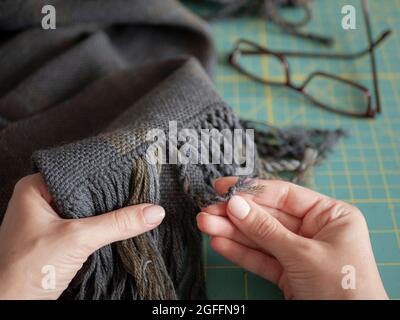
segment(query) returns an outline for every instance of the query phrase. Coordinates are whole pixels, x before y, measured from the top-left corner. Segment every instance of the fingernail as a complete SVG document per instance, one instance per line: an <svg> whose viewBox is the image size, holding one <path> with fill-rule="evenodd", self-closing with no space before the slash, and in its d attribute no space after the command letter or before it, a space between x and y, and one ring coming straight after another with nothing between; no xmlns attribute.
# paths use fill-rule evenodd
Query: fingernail
<svg viewBox="0 0 400 320"><path fill-rule="evenodd" d="M229 201L228 204L228 210L232 215L238 219L242 220L243 219L247 216L250 211L250 207L246 200L239 196L234 195Z"/></svg>
<svg viewBox="0 0 400 320"><path fill-rule="evenodd" d="M161 222L165 216L165 211L161 206L155 205L152 205L148 206L143 209L143 213L144 219L147 224L155 224Z"/></svg>
<svg viewBox="0 0 400 320"><path fill-rule="evenodd" d="M202 215L207 215L207 213L203 212L199 212L196 217L197 218L198 218Z"/></svg>

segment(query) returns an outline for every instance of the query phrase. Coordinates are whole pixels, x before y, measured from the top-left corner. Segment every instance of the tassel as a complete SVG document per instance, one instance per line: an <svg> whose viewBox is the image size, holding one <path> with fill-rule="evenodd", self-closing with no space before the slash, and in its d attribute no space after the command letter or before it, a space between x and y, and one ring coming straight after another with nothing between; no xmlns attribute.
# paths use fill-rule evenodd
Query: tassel
<svg viewBox="0 0 400 320"><path fill-rule="evenodd" d="M341 129L332 130L310 129L299 127L295 127L283 129L279 129L266 123L246 120L241 120L243 127L249 129L255 129L254 137L260 159L261 172L257 174L260 178L269 179L280 179L289 180L296 183L300 183L310 168L324 160L328 153L332 151L341 138L349 136L349 131Z"/></svg>
<svg viewBox="0 0 400 320"><path fill-rule="evenodd" d="M177 299L173 283L169 276L167 269L157 246L158 238L157 230L152 231L117 243L117 251L124 268L133 278L129 280L134 282L135 290L138 299L154 300L165 299ZM135 162L131 185L131 195L128 205L133 205L143 203L154 203L158 202L158 196L153 198L149 195L156 195L160 167L151 166L147 161L142 158L138 158Z"/></svg>

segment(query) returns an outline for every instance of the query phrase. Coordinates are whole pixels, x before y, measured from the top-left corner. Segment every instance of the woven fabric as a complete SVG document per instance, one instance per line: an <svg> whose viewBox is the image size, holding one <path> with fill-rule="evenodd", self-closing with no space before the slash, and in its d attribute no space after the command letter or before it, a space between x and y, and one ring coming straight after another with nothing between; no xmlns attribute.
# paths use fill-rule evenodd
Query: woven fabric
<svg viewBox="0 0 400 320"><path fill-rule="evenodd" d="M156 128L167 130L169 121L176 121L178 126L188 128L237 128L241 126L228 106L223 103L214 89L209 77L214 62L213 47L205 25L175 1L156 0L136 1L47 1L57 9L57 30L40 30L42 1L13 1L2 1L0 13L1 44L0 49L0 115L2 127L0 133L0 200L1 212L4 212L14 184L22 176L37 170L42 173L54 198L59 214L65 218L80 218L103 213L124 206L141 202L158 203L165 207L167 214L164 222L158 229L135 239L104 247L93 254L64 294L65 298L98 299L143 299L206 298L201 259L201 236L195 225L195 215L199 209L194 198L199 194L206 194L211 185L211 178L217 175L234 173L231 168L207 169L190 166L163 165L159 170L143 161L146 149L145 134L149 129ZM183 190L183 179L190 184L190 189ZM33 171L30 159L33 152Z"/></svg>
<svg viewBox="0 0 400 320"><path fill-rule="evenodd" d="M36 166L43 175L50 188L60 212L67 218L80 218L109 211L128 204L136 204L138 197L133 195L137 189L143 198L141 202L160 203L166 210L166 218L162 225L156 230L145 235L154 247L155 251L163 257L157 270L166 269L177 290L177 297L186 298L205 298L204 281L200 256L201 248L201 239L195 223L195 216L199 211L200 195L204 198L212 194L212 180L220 176L235 174L235 165L216 166L198 165L163 165L159 171L153 166L145 165L145 173L149 182L147 188L141 188L136 176L141 176L147 148L145 133L154 127L167 131L169 121L176 121L180 127L198 130L202 128L228 129L241 128L239 121L230 108L222 102L214 90L212 84L195 60L189 59L156 87L152 92L141 99L110 124L111 129L93 138L55 148L36 152L33 157ZM84 289L98 281L109 283L121 280L112 278L121 276L106 269L100 278L99 274L105 259L107 265L114 266L112 251L113 245L108 248L103 248L94 254L89 263L93 274L85 270ZM174 298L174 296L157 295L149 297L145 295L140 298ZM145 256L140 261L139 266L155 259ZM108 298L107 294L95 295L96 298ZM184 179L188 184L190 190L184 190ZM80 298L87 298L86 291L81 293ZM123 295L118 297L132 297Z"/></svg>

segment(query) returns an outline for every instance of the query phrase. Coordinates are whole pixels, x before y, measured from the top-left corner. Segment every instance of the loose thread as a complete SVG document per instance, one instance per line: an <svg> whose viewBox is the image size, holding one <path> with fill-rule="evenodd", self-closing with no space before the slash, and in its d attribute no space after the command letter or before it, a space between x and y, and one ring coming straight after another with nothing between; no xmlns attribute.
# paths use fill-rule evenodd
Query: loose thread
<svg viewBox="0 0 400 320"><path fill-rule="evenodd" d="M231 186L225 194L221 195L214 195L210 197L207 197L200 202L200 207L205 207L218 202L226 202L231 198L238 192L242 192L253 195L258 195L264 190L264 186L257 185L256 179L246 176L241 176L235 184L235 185Z"/></svg>

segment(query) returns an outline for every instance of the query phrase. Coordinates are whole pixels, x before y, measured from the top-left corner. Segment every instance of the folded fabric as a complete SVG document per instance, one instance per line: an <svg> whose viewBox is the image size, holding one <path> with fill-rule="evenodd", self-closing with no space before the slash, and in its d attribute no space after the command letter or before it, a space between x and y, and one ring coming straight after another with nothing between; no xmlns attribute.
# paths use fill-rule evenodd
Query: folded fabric
<svg viewBox="0 0 400 320"><path fill-rule="evenodd" d="M196 227L195 217L200 206L212 202L215 196L212 186L213 178L238 174L242 166L238 163L224 164L154 164L147 157L150 145L146 135L154 128L168 132L171 122L176 123L178 129L190 129L199 134L202 129L230 130L251 128L253 124L239 120L228 105L221 100L210 79L214 58L213 46L205 24L174 0L115 1L97 0L46 1L57 9L57 30L40 29L42 0L5 0L0 3L0 218L4 213L15 182L23 176L35 171L41 172L49 188L60 216L69 219L97 215L128 205L146 202L161 204L166 210L166 217L160 227L141 236L104 247L93 254L65 292L63 298L86 299L203 299L206 293L201 253L201 236ZM314 160L323 158L343 132L298 130L256 134L258 150L254 150L253 166L248 175L264 177L285 169L300 170L308 149L316 150ZM302 138L296 146L294 141L299 134ZM227 152L221 147L221 158ZM314 142L316 136L324 139Z"/></svg>

